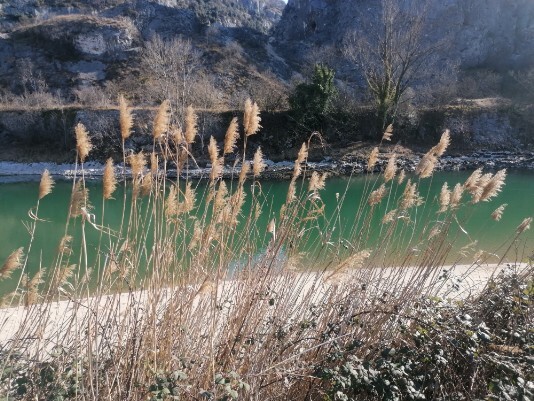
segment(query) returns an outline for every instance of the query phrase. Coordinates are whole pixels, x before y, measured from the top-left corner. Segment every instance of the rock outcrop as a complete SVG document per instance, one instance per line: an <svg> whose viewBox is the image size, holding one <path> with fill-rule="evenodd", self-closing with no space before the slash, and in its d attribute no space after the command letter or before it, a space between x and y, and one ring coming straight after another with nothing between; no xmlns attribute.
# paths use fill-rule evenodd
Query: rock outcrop
<svg viewBox="0 0 534 401"><path fill-rule="evenodd" d="M451 45L443 56L458 60L463 68L472 68L481 67L499 69L521 68L534 64L534 2L530 0L440 0L421 1L415 0L419 3L415 8L419 13L426 7L427 19L430 28L426 34L426 39L433 41L448 37ZM381 12L381 2L376 0L289 0L281 20L277 27L277 37L281 42L292 45L292 49L299 50L294 43L299 41L319 45L339 45L350 31L361 32L364 27L378 24ZM412 0L399 0L405 3Z"/></svg>

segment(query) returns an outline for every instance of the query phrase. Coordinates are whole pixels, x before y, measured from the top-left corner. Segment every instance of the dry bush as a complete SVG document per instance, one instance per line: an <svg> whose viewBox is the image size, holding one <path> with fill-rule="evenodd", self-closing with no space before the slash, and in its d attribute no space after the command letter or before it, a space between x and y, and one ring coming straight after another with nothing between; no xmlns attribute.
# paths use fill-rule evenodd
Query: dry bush
<svg viewBox="0 0 534 401"><path fill-rule="evenodd" d="M80 400L109 399L214 399L301 400L322 398L327 389L316 369L332 361L332 357L344 358L346 349L357 358L372 354L377 343L395 339L404 320L424 298L448 295L442 269L460 230L457 217L460 209L473 207L466 195L460 198L457 187L470 193L474 199L486 200L498 194L506 172L484 175L479 171L439 199L440 214L422 201L433 202L419 195L419 181L429 176L450 141L448 133L428 152L412 180L391 179L396 175L395 157L391 159L385 177L367 174L362 202L353 206L353 218L341 221L339 212L346 195L339 194L335 205L326 205L322 197L327 175L305 174L309 143L301 146L282 209L274 210L258 179L264 166L261 150L257 150L252 163L243 157L231 182L220 179L226 153L232 152L237 137L234 122L224 144L210 138L209 152L212 168L205 187L188 177L191 148L197 134L195 111L188 109L184 132L170 123L167 101L159 109L154 120L152 153L123 155L129 168L106 169L103 200L91 196L86 185L83 162L94 138L78 125L78 168L74 179L68 218L55 260L46 261L49 270L26 278L2 300L12 308L1 310L0 331L11 340L0 344L0 375L5 385L0 394L22 399L70 398ZM91 203L122 203L121 224L110 226L105 216L92 215ZM248 136L256 134L260 120L258 105L247 100L242 124ZM27 255L35 251L30 245L8 263L9 271L27 273ZM121 114L123 150L132 111L123 103ZM93 229L101 236L97 250L87 247L86 232ZM40 224L38 200L28 227L31 235ZM118 185L124 191L113 193L117 181L113 174L129 177ZM511 239L509 251L523 233L518 229ZM369 161L369 171L375 167L378 146ZM178 169L176 177L168 176L170 167ZM378 205L387 205L385 216ZM259 217L266 213L268 224Z"/></svg>

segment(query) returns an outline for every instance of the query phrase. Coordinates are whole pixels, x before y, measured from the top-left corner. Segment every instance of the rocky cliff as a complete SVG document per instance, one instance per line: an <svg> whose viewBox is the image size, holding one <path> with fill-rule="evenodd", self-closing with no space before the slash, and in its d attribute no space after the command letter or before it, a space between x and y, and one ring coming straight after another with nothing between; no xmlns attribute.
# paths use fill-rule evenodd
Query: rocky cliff
<svg viewBox="0 0 534 401"><path fill-rule="evenodd" d="M483 67L499 69L520 68L534 64L534 0L414 0L418 2L414 9L426 13L429 28L426 34L428 40L439 40L447 36L451 45L444 56L458 60L463 68ZM376 0L289 0L281 20L277 27L277 37L282 42L291 45L294 51L298 51L298 42L311 43L315 45L339 45L350 31L360 32L370 25L378 23L381 12L381 2ZM399 0L404 3L413 0Z"/></svg>

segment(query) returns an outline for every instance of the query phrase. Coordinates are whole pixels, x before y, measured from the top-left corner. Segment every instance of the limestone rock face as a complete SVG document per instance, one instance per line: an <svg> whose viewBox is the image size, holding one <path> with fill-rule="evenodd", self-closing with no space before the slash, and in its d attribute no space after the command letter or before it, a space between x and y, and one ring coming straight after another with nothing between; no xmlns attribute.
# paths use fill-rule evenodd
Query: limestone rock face
<svg viewBox="0 0 534 401"><path fill-rule="evenodd" d="M427 8L427 19L430 26L427 36L427 40L438 40L446 36L450 39L451 45L444 56L457 59L464 68L480 67L499 68L518 68L534 64L534 1L530 0L430 0L425 2L419 1L421 11L425 3ZM362 32L362 28L379 22L381 10L380 1L376 0L289 0L276 32L277 38L282 42L302 41L319 45L331 44L338 45L350 31ZM404 2L408 0L398 0Z"/></svg>

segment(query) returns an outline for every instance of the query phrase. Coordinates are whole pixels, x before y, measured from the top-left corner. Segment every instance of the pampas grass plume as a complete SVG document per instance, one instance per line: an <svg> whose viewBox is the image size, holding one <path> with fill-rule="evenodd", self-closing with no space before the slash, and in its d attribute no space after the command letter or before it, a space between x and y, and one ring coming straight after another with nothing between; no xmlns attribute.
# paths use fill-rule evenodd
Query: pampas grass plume
<svg viewBox="0 0 534 401"><path fill-rule="evenodd" d="M508 204L501 204L491 215L492 219L496 221L500 221L502 217L504 211L507 205Z"/></svg>
<svg viewBox="0 0 534 401"><path fill-rule="evenodd" d="M154 120L153 129L153 138L156 140L160 139L162 135L166 132L169 126L170 118L170 103L168 100L164 100L159 107Z"/></svg>
<svg viewBox="0 0 534 401"><path fill-rule="evenodd" d="M253 162L253 174L254 178L257 178L265 169L266 165L263 159L263 154L261 150L261 147L258 147L258 148L254 155Z"/></svg>
<svg viewBox="0 0 534 401"><path fill-rule="evenodd" d="M197 134L197 128L198 130L197 124L198 118L192 106L188 106L186 110L185 123L186 128L185 133L185 139L188 144L191 144L195 142L195 138Z"/></svg>
<svg viewBox="0 0 534 401"><path fill-rule="evenodd" d="M109 158L106 163L104 170L103 177L103 195L104 199L112 199L112 195L116 189L117 185L117 182L112 158Z"/></svg>
<svg viewBox="0 0 534 401"><path fill-rule="evenodd" d="M80 121L75 127L76 141L76 145L79 158L82 164L91 150L92 146L88 133L84 125Z"/></svg>
<svg viewBox="0 0 534 401"><path fill-rule="evenodd" d="M237 139L239 138L238 124L238 120L235 116L231 121L229 126L226 132L224 146L223 150L223 154L228 154L233 153L236 146Z"/></svg>
<svg viewBox="0 0 534 401"><path fill-rule="evenodd" d="M391 139L393 132L393 124L390 124L386 129L383 135L382 140L391 141Z"/></svg>
<svg viewBox="0 0 534 401"><path fill-rule="evenodd" d="M386 183L390 181L395 177L397 168L396 165L396 155L392 154L388 160L388 162L386 168L384 172L384 178Z"/></svg>
<svg viewBox="0 0 534 401"><path fill-rule="evenodd" d="M248 137L257 133L261 127L260 123L261 121L260 115L260 111L257 103L253 102L248 98L245 103L244 124L245 135Z"/></svg>
<svg viewBox="0 0 534 401"><path fill-rule="evenodd" d="M386 193L386 189L385 184L382 184L378 189L373 191L370 195L368 199L368 202L370 206L374 206L379 203L380 203Z"/></svg>
<svg viewBox="0 0 534 401"><path fill-rule="evenodd" d="M527 217L529 218L525 218L522 222L517 228L516 232L518 233L516 234L520 234L529 229L530 229L530 225L532 221L532 217Z"/></svg>
<svg viewBox="0 0 534 401"><path fill-rule="evenodd" d="M121 94L119 97L119 116L120 128L121 136L123 141L129 138L131 134L131 130L133 126L133 117L130 109L124 96Z"/></svg>
<svg viewBox="0 0 534 401"><path fill-rule="evenodd" d="M24 248L20 247L9 255L0 269L0 281L10 277L13 272L14 271L22 266L23 253L23 249Z"/></svg>
<svg viewBox="0 0 534 401"><path fill-rule="evenodd" d="M51 193L54 186L54 181L51 176L48 170L46 169L45 169L41 177L39 188L39 200L43 198L47 195Z"/></svg>
<svg viewBox="0 0 534 401"><path fill-rule="evenodd" d="M378 157L379 151L378 147L375 147L371 152L369 158L368 157L367 170L368 172L372 172L378 160Z"/></svg>

